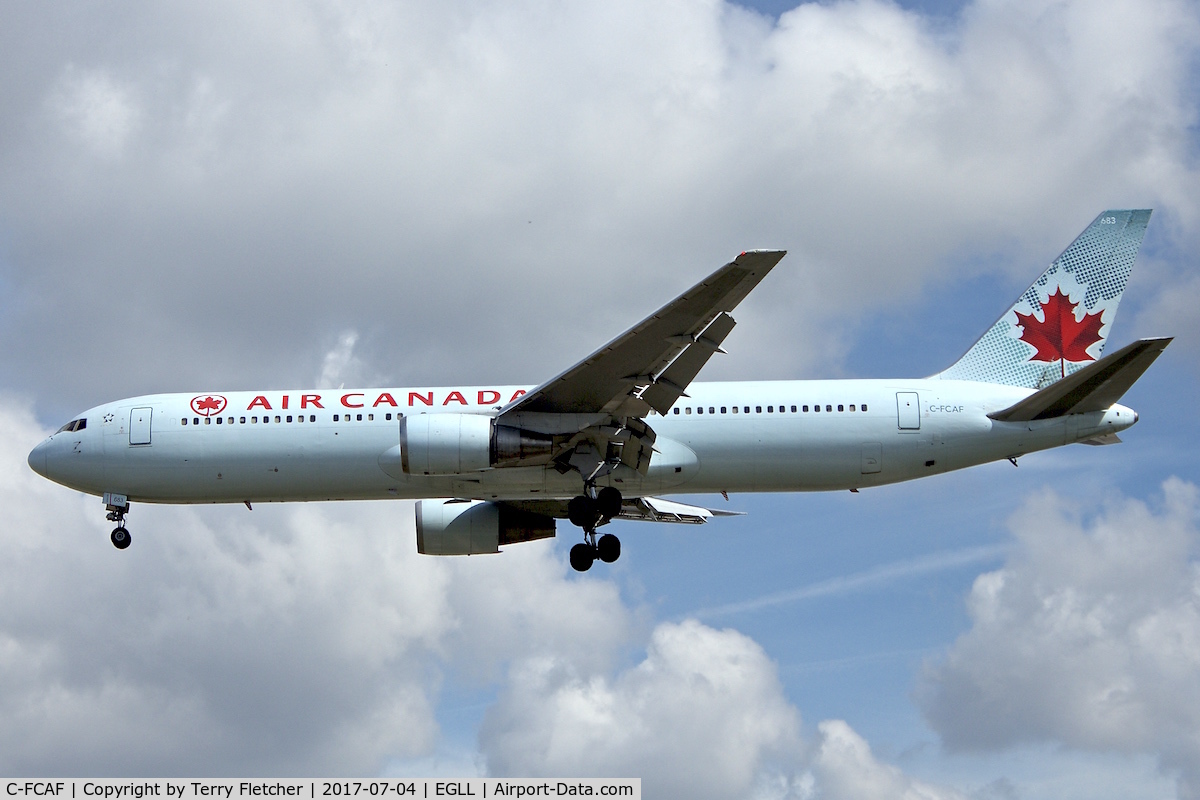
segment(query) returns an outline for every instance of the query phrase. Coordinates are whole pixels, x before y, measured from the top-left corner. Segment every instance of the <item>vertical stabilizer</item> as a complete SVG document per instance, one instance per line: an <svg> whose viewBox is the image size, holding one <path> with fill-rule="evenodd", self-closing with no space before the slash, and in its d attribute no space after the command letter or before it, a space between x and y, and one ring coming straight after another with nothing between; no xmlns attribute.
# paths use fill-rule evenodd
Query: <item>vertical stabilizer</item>
<svg viewBox="0 0 1200 800"><path fill-rule="evenodd" d="M1148 210L1108 210L1099 215L1020 298L953 366L933 377L996 383L1033 388L1044 387L1100 358L1152 211Z"/></svg>

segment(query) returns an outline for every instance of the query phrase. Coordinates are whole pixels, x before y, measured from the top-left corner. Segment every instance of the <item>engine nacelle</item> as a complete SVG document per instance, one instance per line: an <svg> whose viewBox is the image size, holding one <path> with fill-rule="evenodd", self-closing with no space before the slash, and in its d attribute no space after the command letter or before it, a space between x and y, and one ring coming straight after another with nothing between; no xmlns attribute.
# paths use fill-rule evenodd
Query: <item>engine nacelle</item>
<svg viewBox="0 0 1200 800"><path fill-rule="evenodd" d="M448 475L485 470L491 466L491 440L493 421L491 417L481 415L445 413L401 417L400 434L402 468L405 473L421 475Z"/></svg>
<svg viewBox="0 0 1200 800"><path fill-rule="evenodd" d="M555 536L555 520L547 516L484 501L422 500L416 504L416 539L418 552L427 555L473 555L499 552L499 546Z"/></svg>
<svg viewBox="0 0 1200 800"><path fill-rule="evenodd" d="M451 475L481 471L492 467L533 466L548 463L553 451L553 436L495 424L493 417L477 414L435 413L401 417L400 426L400 460L403 473L421 475Z"/></svg>

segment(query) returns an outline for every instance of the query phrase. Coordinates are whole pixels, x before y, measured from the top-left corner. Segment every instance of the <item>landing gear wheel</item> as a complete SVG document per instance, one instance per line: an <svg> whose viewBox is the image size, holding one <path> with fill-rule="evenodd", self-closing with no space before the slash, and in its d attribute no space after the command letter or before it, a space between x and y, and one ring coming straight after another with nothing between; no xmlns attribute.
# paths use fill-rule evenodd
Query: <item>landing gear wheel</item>
<svg viewBox="0 0 1200 800"><path fill-rule="evenodd" d="M119 526L112 531L110 538L113 545L118 549L122 550L128 548L131 543L131 538L126 528L122 526Z"/></svg>
<svg viewBox="0 0 1200 800"><path fill-rule="evenodd" d="M596 556L596 549L585 543L580 543L573 546L570 551L570 561L572 568L579 572L585 572L590 569Z"/></svg>
<svg viewBox="0 0 1200 800"><path fill-rule="evenodd" d="M621 545L619 540L615 535L609 534L605 534L598 539L596 550L596 554L599 559L606 563L613 563L620 557L621 549Z"/></svg>
<svg viewBox="0 0 1200 800"><path fill-rule="evenodd" d="M623 500L621 492L617 489L613 487L605 487L600 489L596 496L595 503L596 509L602 518L607 520L616 517L620 514Z"/></svg>
<svg viewBox="0 0 1200 800"><path fill-rule="evenodd" d="M594 528L598 515L596 501L585 495L579 495L569 501L567 510L569 521L574 525L589 530Z"/></svg>

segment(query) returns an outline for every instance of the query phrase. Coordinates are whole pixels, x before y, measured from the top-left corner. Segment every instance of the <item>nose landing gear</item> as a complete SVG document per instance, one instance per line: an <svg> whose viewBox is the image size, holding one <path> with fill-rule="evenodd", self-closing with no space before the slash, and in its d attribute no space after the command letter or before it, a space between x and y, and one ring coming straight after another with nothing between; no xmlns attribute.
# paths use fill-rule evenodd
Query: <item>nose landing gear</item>
<svg viewBox="0 0 1200 800"><path fill-rule="evenodd" d="M107 493L103 497L108 512L106 517L108 521L117 523L117 527L113 530L110 536L113 545L118 549L125 550L131 543L131 537L124 525L124 519L129 510L129 504L126 496Z"/></svg>
<svg viewBox="0 0 1200 800"><path fill-rule="evenodd" d="M619 558L621 550L620 540L613 534L605 534L597 540L596 529L620 514L623 497L615 487L604 487L597 491L593 484L585 487L585 494L572 498L568 505L568 520L584 530L584 542L574 545L570 552L570 564L576 571L583 572L588 571L597 558L606 563L613 563Z"/></svg>

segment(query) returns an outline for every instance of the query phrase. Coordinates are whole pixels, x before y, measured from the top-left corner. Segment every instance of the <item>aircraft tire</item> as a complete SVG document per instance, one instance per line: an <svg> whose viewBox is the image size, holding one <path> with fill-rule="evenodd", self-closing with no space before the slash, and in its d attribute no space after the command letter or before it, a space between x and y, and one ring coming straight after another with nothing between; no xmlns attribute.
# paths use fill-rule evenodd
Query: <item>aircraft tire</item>
<svg viewBox="0 0 1200 800"><path fill-rule="evenodd" d="M572 568L578 572L585 572L590 569L594 561L596 554L596 549L585 543L580 543L573 546L570 551L570 561Z"/></svg>
<svg viewBox="0 0 1200 800"><path fill-rule="evenodd" d="M580 495L571 499L568 504L568 519L574 525L589 530L596 524L597 516L596 501L585 495Z"/></svg>
<svg viewBox="0 0 1200 800"><path fill-rule="evenodd" d="M596 553L598 558L605 563L613 563L619 559L621 551L621 543L616 535L608 534L601 536L597 543Z"/></svg>
<svg viewBox="0 0 1200 800"><path fill-rule="evenodd" d="M613 487L604 487L599 490L595 502L596 508L601 517L605 519L612 519L620 514L623 499L620 491Z"/></svg>
<svg viewBox="0 0 1200 800"><path fill-rule="evenodd" d="M118 549L123 550L129 547L131 543L131 538L127 530L124 526L119 526L112 531L110 538L113 545Z"/></svg>

